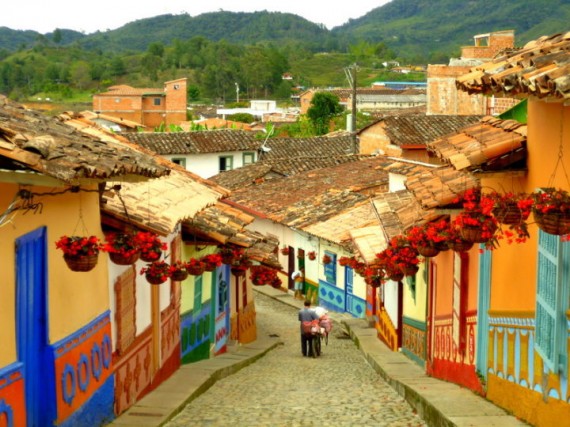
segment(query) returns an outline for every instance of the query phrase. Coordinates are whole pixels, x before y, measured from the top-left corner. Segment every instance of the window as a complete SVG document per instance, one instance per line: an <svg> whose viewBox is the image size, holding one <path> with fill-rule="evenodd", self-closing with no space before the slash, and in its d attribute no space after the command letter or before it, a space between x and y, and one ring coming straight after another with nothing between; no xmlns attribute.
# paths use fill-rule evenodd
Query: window
<svg viewBox="0 0 570 427"><path fill-rule="evenodd" d="M194 302L193 311L195 314L199 313L202 308L202 275L198 275L200 276L194 276Z"/></svg>
<svg viewBox="0 0 570 427"><path fill-rule="evenodd" d="M121 99L119 98L115 98L114 102L115 100L115 103L120 103L121 101Z"/></svg>
<svg viewBox="0 0 570 427"><path fill-rule="evenodd" d="M325 264L324 267L324 272L326 279L327 282L334 284L336 284L336 272L337 258L336 254L333 253L328 251L325 251L325 255L327 255L331 258L331 262L329 264Z"/></svg>
<svg viewBox="0 0 570 427"><path fill-rule="evenodd" d="M549 234L539 231L538 253L536 313L535 326L535 348L544 361L544 365L551 371L555 373L562 372L566 375L567 357L567 344L565 343L567 327L566 320L566 311L568 307L568 298L567 283L570 278L568 261L570 253L569 243L563 243L559 236Z"/></svg>
<svg viewBox="0 0 570 427"><path fill-rule="evenodd" d="M116 307L115 317L117 338L116 345L117 353L124 354L130 345L134 342L136 335L136 316L135 312L136 306L136 271L134 266L132 266L117 278L114 285L114 292Z"/></svg>
<svg viewBox="0 0 570 427"><path fill-rule="evenodd" d="M173 87L174 90L178 90L180 87L180 85L178 84L174 84Z"/></svg>
<svg viewBox="0 0 570 427"><path fill-rule="evenodd" d="M154 98L153 102L155 106L160 106L161 104L161 98Z"/></svg>
<svg viewBox="0 0 570 427"><path fill-rule="evenodd" d="M244 167L246 165L253 164L255 161L255 154L251 152L245 152L247 153L243 153L243 163Z"/></svg>
<svg viewBox="0 0 570 427"><path fill-rule="evenodd" d="M172 163L174 163L183 167L186 168L186 158L173 158L171 159Z"/></svg>
<svg viewBox="0 0 570 427"><path fill-rule="evenodd" d="M230 170L234 169L233 168L233 157L231 156L220 156L219 159L219 170L220 172Z"/></svg>

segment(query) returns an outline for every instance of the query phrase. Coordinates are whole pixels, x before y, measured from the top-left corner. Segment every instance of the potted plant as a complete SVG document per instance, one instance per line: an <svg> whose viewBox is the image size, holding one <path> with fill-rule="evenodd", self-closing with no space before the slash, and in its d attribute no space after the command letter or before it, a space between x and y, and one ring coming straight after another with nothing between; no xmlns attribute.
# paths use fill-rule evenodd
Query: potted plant
<svg viewBox="0 0 570 427"><path fill-rule="evenodd" d="M489 198L493 204L492 213L500 224L513 225L526 221L529 217L534 203L532 197L526 193L516 193L510 192L500 193L495 191L488 194L482 195L482 199Z"/></svg>
<svg viewBox="0 0 570 427"><path fill-rule="evenodd" d="M184 281L188 277L188 273L185 262L179 260L171 264L171 279L175 281Z"/></svg>
<svg viewBox="0 0 570 427"><path fill-rule="evenodd" d="M141 269L140 274L142 275L144 274L148 282L155 285L165 283L171 276L172 271L170 265L164 261L154 261L154 262L147 264L147 266Z"/></svg>
<svg viewBox="0 0 570 427"><path fill-rule="evenodd" d="M332 262L332 258L329 255L325 254L322 258L322 264L326 265L331 263Z"/></svg>
<svg viewBox="0 0 570 427"><path fill-rule="evenodd" d="M250 267L250 279L253 285L257 286L261 286L273 283L277 277L277 271L271 268L265 266L259 265Z"/></svg>
<svg viewBox="0 0 570 427"><path fill-rule="evenodd" d="M430 224L425 224L421 226L414 226L407 231L406 237L412 246L417 250L419 254L425 257L433 257L439 255L440 249L436 243L440 243L442 240L436 239L433 237L440 236L436 233L434 228L430 228Z"/></svg>
<svg viewBox="0 0 570 427"><path fill-rule="evenodd" d="M216 268L221 266L222 264L222 258L220 254L216 253L212 253L204 256L201 259L205 266L204 270L210 272L214 271Z"/></svg>
<svg viewBox="0 0 570 427"><path fill-rule="evenodd" d="M495 234L498 228L498 221L492 214L494 203L489 197L481 197L481 193L479 189L468 189L463 196L463 203L464 211L459 214L453 221L453 226L459 229L462 238L468 242L477 243L484 243L487 249L492 249L496 247L497 238Z"/></svg>
<svg viewBox="0 0 570 427"><path fill-rule="evenodd" d="M382 283L386 280L386 271L381 268L373 268L367 267L364 272L364 279L366 283L374 288L380 287Z"/></svg>
<svg viewBox="0 0 570 427"><path fill-rule="evenodd" d="M162 252L167 249L166 243L162 242L156 233L148 232L144 232L140 231L135 235L135 239L140 249L140 256L141 260L148 262L156 261L162 256Z"/></svg>
<svg viewBox="0 0 570 427"><path fill-rule="evenodd" d="M56 248L62 250L64 259L67 265L72 271L85 272L92 270L97 264L99 252L104 248L99 238L95 236L62 236L59 240L55 242Z"/></svg>
<svg viewBox="0 0 570 427"><path fill-rule="evenodd" d="M119 265L129 265L134 263L140 258L140 250L138 243L133 234L127 233L108 233L105 238L106 242L104 245L104 251L108 252L112 262Z"/></svg>
<svg viewBox="0 0 570 427"><path fill-rule="evenodd" d="M233 264L234 260L242 256L243 252L241 249L229 247L230 246L220 246L219 249L219 253L221 257L223 265L224 264L229 265Z"/></svg>
<svg viewBox="0 0 570 427"><path fill-rule="evenodd" d="M196 276L202 275L205 270L205 263L200 260L201 259L192 258L187 262L185 264L186 269L188 273L188 274Z"/></svg>
<svg viewBox="0 0 570 427"><path fill-rule="evenodd" d="M570 233L570 193L564 190L556 188L549 187L543 188L531 194L534 204L532 209L533 215L538 227L543 231L549 234L556 235L565 235Z"/></svg>
<svg viewBox="0 0 570 427"><path fill-rule="evenodd" d="M289 247L284 247L280 249L281 254L285 256L289 255L290 251Z"/></svg>
<svg viewBox="0 0 570 427"><path fill-rule="evenodd" d="M383 268L387 276L392 280L397 281L401 280L405 276L415 275L419 268L418 263L419 265L418 253L416 249L412 247L408 240L403 236L399 235L391 239L386 249L380 253L376 255L379 261L381 268Z"/></svg>
<svg viewBox="0 0 570 427"><path fill-rule="evenodd" d="M245 275L247 270L253 264L247 255L242 251L239 257L236 258L232 264L230 269L231 273L236 276L240 277Z"/></svg>
<svg viewBox="0 0 570 427"><path fill-rule="evenodd" d="M307 256L309 260L314 261L316 258L316 253L315 251L312 251L308 252Z"/></svg>

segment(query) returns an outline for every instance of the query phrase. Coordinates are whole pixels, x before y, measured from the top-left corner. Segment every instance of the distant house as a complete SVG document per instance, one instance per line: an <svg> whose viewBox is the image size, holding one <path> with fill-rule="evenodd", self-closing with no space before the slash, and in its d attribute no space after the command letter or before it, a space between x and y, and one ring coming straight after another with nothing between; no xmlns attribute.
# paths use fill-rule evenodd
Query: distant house
<svg viewBox="0 0 570 427"><path fill-rule="evenodd" d="M501 51L513 49L515 39L513 30L507 30L484 34L474 35L474 45L463 47L460 58L452 58L448 65L437 64L429 65L427 70L428 88L427 93L428 97L427 114L464 115L498 115L514 106L519 101L506 97L487 96L479 95L474 96L456 90L456 79L461 76L467 74L472 67L488 62Z"/></svg>
<svg viewBox="0 0 570 427"><path fill-rule="evenodd" d="M93 95L93 112L139 123L148 129L163 125L177 125L186 120L187 89L187 82L185 78L165 82L163 88L135 88L125 85L112 86L105 92Z"/></svg>

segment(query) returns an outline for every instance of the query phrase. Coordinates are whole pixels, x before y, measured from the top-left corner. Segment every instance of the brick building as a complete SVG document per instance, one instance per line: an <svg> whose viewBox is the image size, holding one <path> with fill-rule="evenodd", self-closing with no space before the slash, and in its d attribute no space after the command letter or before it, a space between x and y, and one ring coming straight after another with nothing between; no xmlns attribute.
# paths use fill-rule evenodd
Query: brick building
<svg viewBox="0 0 570 427"><path fill-rule="evenodd" d="M163 83L165 88L136 88L126 85L119 85L110 87L107 92L93 95L93 112L140 123L146 128L153 128L162 124L168 125L178 125L186 120L187 92L187 78L183 78Z"/></svg>
<svg viewBox="0 0 570 427"><path fill-rule="evenodd" d="M473 96L466 93L457 91L455 81L459 76L467 74L471 68L489 61L499 53L514 48L514 30L507 30L473 36L475 45L462 47L461 58L452 58L448 65L429 65L427 77L428 82L427 93L427 115L498 115L515 105L519 101L509 98L477 96Z"/></svg>

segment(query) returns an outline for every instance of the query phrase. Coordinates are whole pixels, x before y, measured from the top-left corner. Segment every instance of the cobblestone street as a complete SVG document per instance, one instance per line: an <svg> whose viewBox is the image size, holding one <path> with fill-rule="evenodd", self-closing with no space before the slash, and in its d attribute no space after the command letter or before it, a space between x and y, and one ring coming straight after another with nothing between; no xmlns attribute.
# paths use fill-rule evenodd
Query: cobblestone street
<svg viewBox="0 0 570 427"><path fill-rule="evenodd" d="M302 357L300 348L299 327L296 309L256 292L256 302L258 336L278 336L284 343L251 365L228 377L219 381L203 394L194 400L166 425L170 427L211 426L253 427L296 426L422 426L426 425L412 410L406 402L371 368L350 338L342 333L336 322L327 345L323 345L322 357L316 359Z"/></svg>

